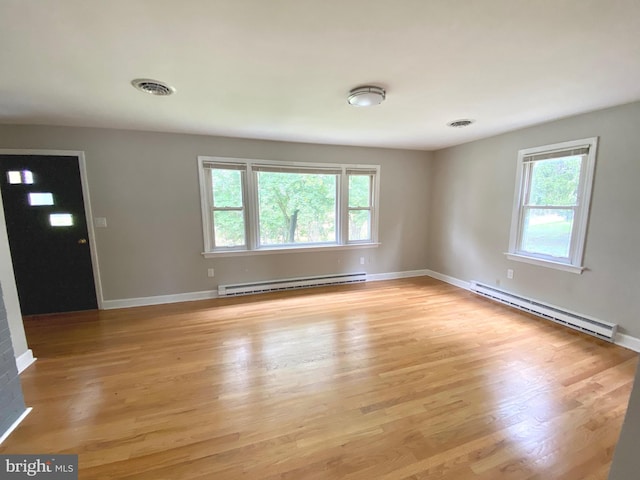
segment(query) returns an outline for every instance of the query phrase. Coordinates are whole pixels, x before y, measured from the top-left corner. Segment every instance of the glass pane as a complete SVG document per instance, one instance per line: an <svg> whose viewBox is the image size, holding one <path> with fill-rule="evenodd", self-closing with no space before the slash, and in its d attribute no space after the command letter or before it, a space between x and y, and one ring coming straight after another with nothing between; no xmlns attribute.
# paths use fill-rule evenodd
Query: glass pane
<svg viewBox="0 0 640 480"><path fill-rule="evenodd" d="M217 169L211 169L213 192L214 207L243 207L242 192L242 172L237 170Z"/></svg>
<svg viewBox="0 0 640 480"><path fill-rule="evenodd" d="M33 184L34 182L33 174L31 171L27 170L23 170L22 173L22 179L23 183L28 184Z"/></svg>
<svg viewBox="0 0 640 480"><path fill-rule="evenodd" d="M371 189L371 175L349 175L349 202L348 207L370 207Z"/></svg>
<svg viewBox="0 0 640 480"><path fill-rule="evenodd" d="M22 183L22 179L21 172L19 171L8 171L7 174L7 179L9 184L20 184Z"/></svg>
<svg viewBox="0 0 640 480"><path fill-rule="evenodd" d="M370 240L371 238L371 225L370 218L372 213L368 210L353 210L349 212L349 241Z"/></svg>
<svg viewBox="0 0 640 480"><path fill-rule="evenodd" d="M261 245L273 245L336 242L336 205L337 175L333 174L285 173L277 172L258 172L257 177L258 181L259 219L259 240Z"/></svg>
<svg viewBox="0 0 640 480"><path fill-rule="evenodd" d="M54 205L53 197L52 193L28 193L29 203L30 206L39 206Z"/></svg>
<svg viewBox="0 0 640 480"><path fill-rule="evenodd" d="M572 156L547 160L537 161L532 164L531 171L531 183L528 204L538 206L573 206L577 204L577 196L579 184L582 161L583 156Z"/></svg>
<svg viewBox="0 0 640 480"><path fill-rule="evenodd" d="M58 227L71 226L73 225L73 215L69 213L60 213L56 214L50 214L49 217L50 225L54 227Z"/></svg>
<svg viewBox="0 0 640 480"><path fill-rule="evenodd" d="M215 247L233 247L245 245L245 239L244 216L242 211L215 211L213 215L215 243Z"/></svg>
<svg viewBox="0 0 640 480"><path fill-rule="evenodd" d="M573 210L567 209L568 210L528 209L525 214L521 250L531 253L547 255L560 258L569 258L574 213Z"/></svg>

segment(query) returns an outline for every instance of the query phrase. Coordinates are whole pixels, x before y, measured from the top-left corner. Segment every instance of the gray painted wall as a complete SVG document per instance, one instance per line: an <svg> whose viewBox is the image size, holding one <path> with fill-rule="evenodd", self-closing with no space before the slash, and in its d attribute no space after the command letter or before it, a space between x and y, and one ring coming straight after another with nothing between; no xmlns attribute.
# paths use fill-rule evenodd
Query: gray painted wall
<svg viewBox="0 0 640 480"><path fill-rule="evenodd" d="M1 284L0 287L0 437L26 410L19 377L16 366L14 352L3 298Z"/></svg>
<svg viewBox="0 0 640 480"><path fill-rule="evenodd" d="M466 281L477 280L493 285L500 284L504 289L621 325L621 332L640 337L640 296L637 291L640 280L640 188L638 184L640 180L640 102L568 118L435 152L432 164L429 224L429 269ZM507 260L504 254L508 247L515 182L517 153L519 149L595 136L600 137L584 264L589 269L580 275ZM515 271L514 279L508 280L505 273L509 267Z"/></svg>
<svg viewBox="0 0 640 480"><path fill-rule="evenodd" d="M0 126L0 148L79 150L85 152L93 215L107 218L108 228L95 230L104 300L112 300L203 291L215 289L220 284L343 272L365 271L369 273L383 273L424 269L427 265L428 186L430 175L430 153L425 152L288 143L204 136L81 128L25 126ZM206 259L202 257L203 246L197 163L197 155L224 156L275 160L375 164L381 164L380 247L367 249ZM215 268L216 276L208 279L207 268ZM362 255L367 262L363 267L358 263Z"/></svg>
<svg viewBox="0 0 640 480"><path fill-rule="evenodd" d="M634 103L520 130L433 153L427 152L288 143L204 136L97 129L35 126L0 126L0 148L84 150L94 216L107 217L109 228L95 230L104 300L112 300L213 290L220 284L364 270L372 274L429 269L463 280L478 280L589 315L620 324L622 331L640 338L639 301L640 259L636 247L640 242L639 200L640 137L635 130L640 119L640 103ZM197 155L226 156L278 160L378 164L382 165L380 228L381 247L372 249L204 259L200 253L203 249L197 165ZM517 153L518 149L593 136L600 137L585 263L588 270L581 275L510 261L503 254L508 247ZM14 288L5 230L0 227L0 277L4 285L15 354L25 353L27 347ZM506 280L507 267L516 270L514 280ZM207 268L215 268L216 278L206 278ZM362 255L368 262L363 268L358 261Z"/></svg>

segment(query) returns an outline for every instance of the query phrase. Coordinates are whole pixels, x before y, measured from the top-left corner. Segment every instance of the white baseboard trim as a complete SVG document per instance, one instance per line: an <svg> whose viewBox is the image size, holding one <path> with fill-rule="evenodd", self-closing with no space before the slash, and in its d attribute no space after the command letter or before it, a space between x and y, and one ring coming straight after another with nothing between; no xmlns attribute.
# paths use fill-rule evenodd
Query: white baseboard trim
<svg viewBox="0 0 640 480"><path fill-rule="evenodd" d="M113 309L155 305L173 303L201 300L216 298L218 297L217 291L212 290L210 291L192 292L177 294L135 298L112 300L104 300L102 306L105 310Z"/></svg>
<svg viewBox="0 0 640 480"><path fill-rule="evenodd" d="M389 280L422 276L428 276L428 270L412 270L414 271L394 272L378 274L367 274L367 281L380 281Z"/></svg>
<svg viewBox="0 0 640 480"><path fill-rule="evenodd" d="M446 275L430 270L424 270L424 274L433 278L437 279L455 286L466 290L470 290L470 282L463 281L451 276Z"/></svg>
<svg viewBox="0 0 640 480"><path fill-rule="evenodd" d="M192 292L177 294L112 300L103 300L102 307L105 310L164 304L218 298L217 290ZM416 270L412 271L395 272L380 274L367 274L367 281L378 281L412 277L423 276L429 276L429 270Z"/></svg>
<svg viewBox="0 0 640 480"><path fill-rule="evenodd" d="M32 410L31 406L30 408L29 406L22 414L7 430L8 431L4 432L0 438L0 446L8 437L18 426L26 417Z"/></svg>
<svg viewBox="0 0 640 480"><path fill-rule="evenodd" d="M640 352L640 339L626 334L617 333L614 343L634 351L636 352Z"/></svg>
<svg viewBox="0 0 640 480"><path fill-rule="evenodd" d="M23 372L27 368L34 363L38 359L33 357L33 353L31 349L28 350L16 358L16 366L19 374Z"/></svg>

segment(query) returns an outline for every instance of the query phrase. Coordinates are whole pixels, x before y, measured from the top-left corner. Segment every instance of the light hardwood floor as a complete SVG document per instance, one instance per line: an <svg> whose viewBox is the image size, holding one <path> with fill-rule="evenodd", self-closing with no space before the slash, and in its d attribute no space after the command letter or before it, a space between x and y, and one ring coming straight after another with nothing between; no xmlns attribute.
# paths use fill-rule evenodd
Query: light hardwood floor
<svg viewBox="0 0 640 480"><path fill-rule="evenodd" d="M408 480L427 479L606 479L627 405L638 356L633 352L472 295L454 287L426 277L247 297L117 310L31 318L26 321L27 337L38 361L21 375L27 405L35 409L0 448L0 453L79 453L80 479L160 480L201 479L313 480L318 479Z"/></svg>

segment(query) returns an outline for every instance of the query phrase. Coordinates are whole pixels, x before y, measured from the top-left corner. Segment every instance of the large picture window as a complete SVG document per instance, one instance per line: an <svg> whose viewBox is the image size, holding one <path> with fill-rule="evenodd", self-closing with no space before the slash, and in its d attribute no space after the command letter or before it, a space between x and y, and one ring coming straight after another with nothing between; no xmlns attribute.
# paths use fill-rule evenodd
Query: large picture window
<svg viewBox="0 0 640 480"><path fill-rule="evenodd" d="M205 251L204 255L238 252L373 244L377 243L377 215L379 166L371 165L315 164L234 159L213 157L199 157Z"/></svg>
<svg viewBox="0 0 640 480"><path fill-rule="evenodd" d="M578 273L582 271L582 263L595 161L597 138L580 140L519 151L517 181L510 242L509 258L562 269Z"/></svg>

